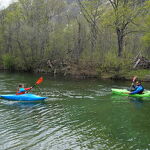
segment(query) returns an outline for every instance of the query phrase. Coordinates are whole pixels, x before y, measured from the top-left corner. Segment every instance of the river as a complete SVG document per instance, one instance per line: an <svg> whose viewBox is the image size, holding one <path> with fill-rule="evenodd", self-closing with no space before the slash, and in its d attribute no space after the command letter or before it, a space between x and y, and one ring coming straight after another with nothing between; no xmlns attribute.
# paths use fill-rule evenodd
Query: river
<svg viewBox="0 0 150 150"><path fill-rule="evenodd" d="M81 150L79 149L85 150L89 149L98 150L136 150L146 150L150 149L150 99L147 100L111 95L111 88L128 88L131 83L123 81L99 80L75 80L57 79L44 76L44 81L37 87L32 90L32 93L49 97L44 102L36 103L28 103L14 102L1 99L0 102L0 150ZM19 83L25 83L26 87L32 86L40 76L39 75L20 73L0 73L0 94L11 94L16 92L16 89ZM149 83L143 83L146 89L150 89Z"/></svg>

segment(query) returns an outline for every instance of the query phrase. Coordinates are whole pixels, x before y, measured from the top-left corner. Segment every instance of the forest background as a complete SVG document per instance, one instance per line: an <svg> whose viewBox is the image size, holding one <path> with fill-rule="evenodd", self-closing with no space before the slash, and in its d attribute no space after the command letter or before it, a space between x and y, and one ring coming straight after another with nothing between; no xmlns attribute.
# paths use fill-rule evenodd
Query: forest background
<svg viewBox="0 0 150 150"><path fill-rule="evenodd" d="M150 58L150 0L19 0L13 3L8 8L0 10L0 68L3 70L16 71L37 72L46 73L53 76L59 75L64 76L69 76L81 78L93 77L100 78L129 79L132 76L136 75L144 79L150 78L150 71L148 66L146 69L140 68L134 68L137 56L141 55L149 60Z"/></svg>

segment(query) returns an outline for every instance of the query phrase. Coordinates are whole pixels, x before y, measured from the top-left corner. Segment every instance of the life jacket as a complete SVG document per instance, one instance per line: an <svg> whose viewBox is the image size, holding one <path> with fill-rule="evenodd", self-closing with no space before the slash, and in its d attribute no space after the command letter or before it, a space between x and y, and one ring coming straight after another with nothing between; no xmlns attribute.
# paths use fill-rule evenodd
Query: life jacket
<svg viewBox="0 0 150 150"><path fill-rule="evenodd" d="M141 85L138 86L137 87L136 85L135 90L140 86L141 88L142 86L142 90L137 93L138 94L143 94L144 89L145 88Z"/></svg>
<svg viewBox="0 0 150 150"><path fill-rule="evenodd" d="M31 89L32 88L19 88L17 92L16 91L16 95L19 95L27 93L25 92L27 91Z"/></svg>

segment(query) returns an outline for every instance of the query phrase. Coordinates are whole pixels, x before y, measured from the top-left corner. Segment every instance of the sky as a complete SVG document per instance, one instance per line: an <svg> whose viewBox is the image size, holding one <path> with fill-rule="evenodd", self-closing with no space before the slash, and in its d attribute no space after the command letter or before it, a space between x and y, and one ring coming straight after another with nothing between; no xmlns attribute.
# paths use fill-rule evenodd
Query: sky
<svg viewBox="0 0 150 150"><path fill-rule="evenodd" d="M2 9L8 7L9 5L10 4L14 1L16 0L0 0L0 9Z"/></svg>

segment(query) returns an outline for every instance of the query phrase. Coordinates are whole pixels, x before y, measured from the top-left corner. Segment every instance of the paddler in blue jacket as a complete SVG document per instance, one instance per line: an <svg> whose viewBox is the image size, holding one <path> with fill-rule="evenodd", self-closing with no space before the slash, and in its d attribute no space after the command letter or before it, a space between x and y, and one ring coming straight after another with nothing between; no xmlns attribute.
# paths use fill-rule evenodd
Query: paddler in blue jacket
<svg viewBox="0 0 150 150"><path fill-rule="evenodd" d="M141 81L139 79L137 82L136 80L136 84L135 86L133 82L132 87L135 89L127 94L142 94L144 90L144 88L141 84Z"/></svg>

